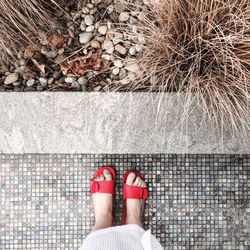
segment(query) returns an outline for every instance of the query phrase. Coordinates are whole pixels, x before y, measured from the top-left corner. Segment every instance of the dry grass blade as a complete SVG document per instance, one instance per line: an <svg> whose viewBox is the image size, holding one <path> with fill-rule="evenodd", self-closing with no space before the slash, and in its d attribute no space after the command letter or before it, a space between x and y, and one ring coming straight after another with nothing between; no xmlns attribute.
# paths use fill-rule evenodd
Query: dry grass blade
<svg viewBox="0 0 250 250"><path fill-rule="evenodd" d="M197 99L198 105L203 108L205 116L211 119L219 128L223 127L238 135L242 133L243 129L249 129L250 113L249 105L250 97L250 2L246 0L168 0L155 1L142 11L143 13L141 20L140 33L144 35L146 41L143 48L140 63L145 72L140 84L151 90L165 91L184 92L190 97ZM192 99L187 97L186 107L188 111Z"/></svg>
<svg viewBox="0 0 250 250"><path fill-rule="evenodd" d="M62 20L61 15L68 6L70 4L66 1L62 0L53 1L55 0L21 0L2 0L0 3L0 28L1 26L0 35L0 60L2 61L8 59L10 54L11 55L15 54L20 48L20 47L24 47L31 43L35 43L39 37L43 33L52 32L62 25L60 23ZM70 2L71 6L73 4L83 3L83 0L75 0Z"/></svg>

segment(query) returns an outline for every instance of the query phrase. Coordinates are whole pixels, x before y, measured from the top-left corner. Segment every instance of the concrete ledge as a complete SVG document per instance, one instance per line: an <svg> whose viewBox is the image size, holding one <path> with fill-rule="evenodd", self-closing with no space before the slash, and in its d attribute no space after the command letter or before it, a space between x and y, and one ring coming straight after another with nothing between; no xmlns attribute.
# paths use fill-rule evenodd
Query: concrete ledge
<svg viewBox="0 0 250 250"><path fill-rule="evenodd" d="M195 109L189 117L188 125L184 127L181 120L185 111L181 99L172 94L124 93L70 93L60 92L44 93L0 93L0 153L93 153L97 154L102 153L235 153L250 153L250 132L247 137L240 140L233 139L227 132L222 137L212 130L211 125L202 123L201 112Z"/></svg>

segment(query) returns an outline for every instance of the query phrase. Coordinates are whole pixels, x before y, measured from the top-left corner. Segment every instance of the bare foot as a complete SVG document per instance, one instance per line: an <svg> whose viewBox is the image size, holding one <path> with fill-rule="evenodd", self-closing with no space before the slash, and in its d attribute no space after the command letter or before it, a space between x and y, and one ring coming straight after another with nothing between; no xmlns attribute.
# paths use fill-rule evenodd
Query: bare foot
<svg viewBox="0 0 250 250"><path fill-rule="evenodd" d="M126 201L127 211L126 220L126 224L136 224L140 226L141 227L143 227L142 222L143 213L144 205L144 200L142 199L127 199ZM135 177L137 176L133 173L130 173L127 178L126 183L127 185L141 187L146 187L146 182L139 177Z"/></svg>
<svg viewBox="0 0 250 250"><path fill-rule="evenodd" d="M112 213L113 209L113 198L112 194L102 193L93 193L92 196L94 208L95 218L95 225L92 231L92 232L97 230L102 229L109 227L111 227L113 222L113 217ZM105 169L102 175L101 175L93 179L98 182L103 181L109 181L113 179L112 175L109 170Z"/></svg>

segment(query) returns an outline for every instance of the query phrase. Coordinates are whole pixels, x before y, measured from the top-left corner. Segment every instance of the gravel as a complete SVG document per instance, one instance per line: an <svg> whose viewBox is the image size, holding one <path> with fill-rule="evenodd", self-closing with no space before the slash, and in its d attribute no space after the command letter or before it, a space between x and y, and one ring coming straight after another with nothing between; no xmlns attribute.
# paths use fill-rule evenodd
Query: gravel
<svg viewBox="0 0 250 250"><path fill-rule="evenodd" d="M18 51L17 60L11 65L6 65L6 69L2 71L0 66L0 91L40 91L49 90L54 91L58 90L95 91L105 91L110 90L110 85L116 84L125 85L135 80L142 72L136 58L142 50L145 39L137 34L137 21L140 13L127 10L126 5L120 1L116 0L88 0L88 5L71 14L72 18L67 21L66 28L66 34L61 34L64 40L62 45L49 47L50 42L46 38L41 41L40 49L34 54L32 48ZM100 71L95 66L92 71L88 69L84 70L84 65L91 62L99 64ZM78 67L83 67L82 73L78 74L74 69ZM93 55L98 55L99 59L88 61ZM75 68L71 70L68 66L70 61ZM80 61L74 60L80 57Z"/></svg>
<svg viewBox="0 0 250 250"><path fill-rule="evenodd" d="M9 73L11 74L7 75L6 80L5 78L4 84L7 85L11 84L17 81L18 81L19 77L19 74L17 73Z"/></svg>
<svg viewBox="0 0 250 250"><path fill-rule="evenodd" d="M80 33L79 38L80 43L83 44L87 43L91 40L92 34L91 32L83 32L85 33Z"/></svg>

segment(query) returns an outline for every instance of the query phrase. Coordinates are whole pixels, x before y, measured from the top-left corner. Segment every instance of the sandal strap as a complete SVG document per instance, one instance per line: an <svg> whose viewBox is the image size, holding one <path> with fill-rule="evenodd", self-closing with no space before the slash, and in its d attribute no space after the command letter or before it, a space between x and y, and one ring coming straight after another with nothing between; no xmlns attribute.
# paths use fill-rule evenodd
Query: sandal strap
<svg viewBox="0 0 250 250"><path fill-rule="evenodd" d="M106 181L97 181L99 182L92 180L91 183L91 193L103 193L114 194L115 192L115 185L114 180Z"/></svg>
<svg viewBox="0 0 250 250"><path fill-rule="evenodd" d="M144 188L140 187L132 186L125 184L124 183L124 188L123 199L140 199L147 200L148 196L148 188Z"/></svg>

